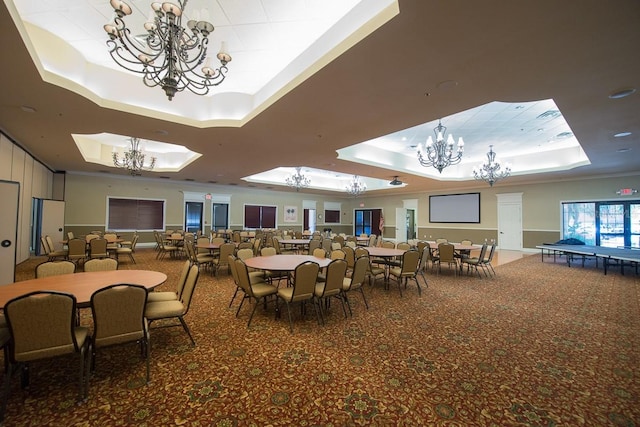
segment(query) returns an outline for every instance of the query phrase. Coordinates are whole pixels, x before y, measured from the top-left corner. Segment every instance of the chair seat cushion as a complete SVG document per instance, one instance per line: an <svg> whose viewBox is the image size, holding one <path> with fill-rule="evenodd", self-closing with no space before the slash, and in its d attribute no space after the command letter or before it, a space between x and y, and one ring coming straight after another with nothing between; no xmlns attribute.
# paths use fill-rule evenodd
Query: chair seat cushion
<svg viewBox="0 0 640 427"><path fill-rule="evenodd" d="M152 302L177 300L177 296L176 292L170 291L161 291L157 292L152 292L148 293L147 301L148 303Z"/></svg>
<svg viewBox="0 0 640 427"><path fill-rule="evenodd" d="M257 283L251 285L253 293L256 297L261 298L270 295L276 294L279 290L274 286L263 282Z"/></svg>
<svg viewBox="0 0 640 427"><path fill-rule="evenodd" d="M163 318L181 316L184 312L185 307L182 302L177 300L171 301L159 301L148 303L145 308L145 317L150 320Z"/></svg>
<svg viewBox="0 0 640 427"><path fill-rule="evenodd" d="M399 267L394 267L389 270L389 273L390 275L399 276L401 275L402 269Z"/></svg>

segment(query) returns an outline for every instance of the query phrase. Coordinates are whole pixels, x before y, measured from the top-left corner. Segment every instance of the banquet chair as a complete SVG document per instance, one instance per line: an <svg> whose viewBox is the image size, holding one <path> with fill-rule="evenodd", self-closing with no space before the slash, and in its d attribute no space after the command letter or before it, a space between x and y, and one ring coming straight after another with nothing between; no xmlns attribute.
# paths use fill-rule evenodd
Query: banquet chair
<svg viewBox="0 0 640 427"><path fill-rule="evenodd" d="M320 248L321 246L321 240L317 239L312 239L309 241L308 248L308 254L313 254L313 252L316 248Z"/></svg>
<svg viewBox="0 0 640 427"><path fill-rule="evenodd" d="M91 233L86 235L85 238L86 243L88 244L91 240L96 239L101 237L100 234L95 233L97 232L93 232Z"/></svg>
<svg viewBox="0 0 640 427"><path fill-rule="evenodd" d="M266 281L265 274L263 270L257 270L247 267L249 272L249 276L252 283L256 283L260 281ZM249 248L245 248L243 249L239 249L236 253L236 257L244 261L249 258L253 258L253 250Z"/></svg>
<svg viewBox="0 0 640 427"><path fill-rule="evenodd" d="M369 257L367 252L364 256L369 259L369 264L364 278L368 278L370 286L373 286L378 276L382 275L382 278L386 280L387 276L385 268L372 263L371 258Z"/></svg>
<svg viewBox="0 0 640 427"><path fill-rule="evenodd" d="M233 263L230 262L232 273L237 276L239 291L240 289L243 293L241 300L236 312L236 317L237 317L246 299L253 300L254 305L247 323L247 328L249 328L256 309L260 302L263 302L265 307L270 297L275 297L278 292L278 288L271 284L261 281L252 281L249 275L250 273L248 268L242 259L235 259Z"/></svg>
<svg viewBox="0 0 640 427"><path fill-rule="evenodd" d="M104 258L108 257L107 240L103 238L94 238L89 243L89 258L91 259L100 258Z"/></svg>
<svg viewBox="0 0 640 427"><path fill-rule="evenodd" d="M188 259L190 259L192 264L196 264L200 267L203 266L206 268L213 268L213 265L215 257L208 249L204 248L196 248L193 243L185 242L184 246ZM205 242L208 244L209 243L208 238L204 237L204 238L201 237L196 241L201 244Z"/></svg>
<svg viewBox="0 0 640 427"><path fill-rule="evenodd" d="M86 250L86 243L84 239L74 238L69 240L67 244L68 250L67 260L78 264L85 261L87 255Z"/></svg>
<svg viewBox="0 0 640 427"><path fill-rule="evenodd" d="M418 280L417 275L423 273L420 269L420 262L421 254L416 250L407 250L402 256L401 266L397 267L393 267L389 269L389 276L394 278L398 285L401 297L402 295L402 282L404 282L405 290L407 287L408 281L412 280L416 283L418 290L418 294L421 295L421 288Z"/></svg>
<svg viewBox="0 0 640 427"><path fill-rule="evenodd" d="M332 249L332 243L333 243L332 239L328 238L325 238L321 240L321 246L328 254Z"/></svg>
<svg viewBox="0 0 640 427"><path fill-rule="evenodd" d="M318 258L325 258L327 257L327 253L325 249L321 247L315 249L314 250L311 255Z"/></svg>
<svg viewBox="0 0 640 427"><path fill-rule="evenodd" d="M436 245L439 245L441 243L448 243L448 240L445 238L436 238L435 241Z"/></svg>
<svg viewBox="0 0 640 427"><path fill-rule="evenodd" d="M489 251L489 255L483 259L482 264L485 268L485 271L489 271L489 268L491 271L493 276L497 275L491 263L495 253L496 247L497 246L494 242L492 245L491 243L491 248Z"/></svg>
<svg viewBox="0 0 640 427"><path fill-rule="evenodd" d="M355 261L355 248L350 246L351 245L344 245L346 246L342 248L345 254L345 259L347 263L347 274L352 271Z"/></svg>
<svg viewBox="0 0 640 427"><path fill-rule="evenodd" d="M21 384L23 388L29 386L29 364L33 362L72 354L77 357L78 371L79 398L83 401L87 396L87 372L91 343L88 327L76 326L76 298L71 294L49 291L36 291L14 298L5 304L4 311L10 335L10 344L8 348L8 361L5 374L3 399L0 411L0 421L3 419L11 387L11 380L15 372L21 370Z"/></svg>
<svg viewBox="0 0 640 427"><path fill-rule="evenodd" d="M459 259L460 257L460 260L467 258L471 256L471 250L460 250L458 256ZM473 245L473 242L469 239L464 239L460 241L460 244L469 246Z"/></svg>
<svg viewBox="0 0 640 427"><path fill-rule="evenodd" d="M277 280L279 286L280 280L284 279L289 280L289 273L285 271L277 271L267 270L264 271L265 277L265 281L269 283L273 283L273 280ZM272 256L277 255L275 248L271 247L263 247L261 250L261 256Z"/></svg>
<svg viewBox="0 0 640 427"><path fill-rule="evenodd" d="M156 243L158 250L158 252L155 258L160 260L164 258L168 253L171 258L175 257L178 250L178 247L174 245L168 244L160 234L161 233L154 233L156 239Z"/></svg>
<svg viewBox="0 0 640 427"><path fill-rule="evenodd" d="M183 263L180 275L177 282L176 291L157 291L149 292L147 298L148 303L152 302L165 301L180 300L181 298L184 287L191 265L190 261L188 260Z"/></svg>
<svg viewBox="0 0 640 427"><path fill-rule="evenodd" d="M55 250L55 248L51 239L50 236L41 236L41 243L44 253L48 258L49 261L53 261L59 258L65 259L68 255L68 251L63 249L59 250Z"/></svg>
<svg viewBox="0 0 640 427"><path fill-rule="evenodd" d="M342 297L342 288L344 280L348 268L346 260L337 258L332 260L326 268L326 273L323 281L317 279L315 287L314 294L317 300L320 311L320 319L323 325L325 324L323 303L326 309L328 309L330 300L333 297L339 299L341 303L345 318L347 317L344 301Z"/></svg>
<svg viewBox="0 0 640 427"><path fill-rule="evenodd" d="M279 312L278 301L283 300L286 305L289 319L290 331L293 334L293 326L290 305L298 302L302 304L302 312L304 313L305 303L310 302L313 304L318 320L320 315L317 306L316 308L315 291L316 279L319 272L319 264L312 261L307 261L297 266L294 272L294 277L292 286L278 289L277 294L276 312Z"/></svg>
<svg viewBox="0 0 640 427"><path fill-rule="evenodd" d="M86 261L84 265L84 272L110 271L114 271L118 269L118 260L111 258L103 258L101 259L91 259Z"/></svg>
<svg viewBox="0 0 640 427"><path fill-rule="evenodd" d="M363 289L363 283L366 277L366 273L370 262L369 256L362 256L356 259L353 271L351 277L346 277L343 279L342 292L342 296L348 307L350 315L353 315L350 303L348 297L348 292L359 290L361 294L366 307L368 309L368 305Z"/></svg>
<svg viewBox="0 0 640 427"><path fill-rule="evenodd" d="M226 266L230 274L228 256L234 254L236 247L234 243L225 243L220 246L219 251L219 255L212 260L215 275L217 278L218 273L221 268Z"/></svg>
<svg viewBox="0 0 640 427"><path fill-rule="evenodd" d="M135 234L132 239L131 243L127 245L123 242L120 247L116 248L114 252L117 260L121 255L127 255L131 261L135 264L136 262L133 254L135 251L139 236L138 234Z"/></svg>
<svg viewBox="0 0 640 427"><path fill-rule="evenodd" d="M457 259L454 254L454 245L449 243L440 243L438 246L438 259L436 260L437 268L437 274L440 274L442 264L446 263L450 269L453 264L454 268L454 275L457 275L458 265Z"/></svg>
<svg viewBox="0 0 640 427"><path fill-rule="evenodd" d="M179 323L173 323L162 325L160 327L171 327L181 325L189 337L193 346L197 345L184 319L189 310L191 302L196 286L199 274L198 266L192 265L189 270L181 295L179 300L155 301L147 301L145 309L145 315L151 327L152 322L165 319L177 319Z"/></svg>
<svg viewBox="0 0 640 427"><path fill-rule="evenodd" d="M69 261L46 261L36 266L35 271L35 277L40 278L59 275L75 273L76 266L73 262Z"/></svg>
<svg viewBox="0 0 640 427"><path fill-rule="evenodd" d="M113 233L105 233L103 236L104 239L107 240L107 249L108 253L109 251L113 252L119 247L119 243L115 242L118 238L117 234Z"/></svg>
<svg viewBox="0 0 640 427"><path fill-rule="evenodd" d="M147 290L144 286L129 284L114 284L93 293L91 297L91 308L94 325L91 371L95 370L95 364L97 349L112 346L135 342L140 344L142 353L146 360L146 382L149 383L150 377L150 344L147 320L144 315L147 298Z"/></svg>
<svg viewBox="0 0 640 427"><path fill-rule="evenodd" d="M378 237L374 234L371 234L368 241L367 246L372 247L376 246L377 238Z"/></svg>
<svg viewBox="0 0 640 427"><path fill-rule="evenodd" d="M478 275L478 277L481 277L478 267L482 268L484 272L485 276L487 276L483 262L485 258L487 247L486 243L482 245L479 255L476 257L465 257L461 259L461 269L465 264L467 267L467 273L469 273L471 267L473 267L475 271Z"/></svg>

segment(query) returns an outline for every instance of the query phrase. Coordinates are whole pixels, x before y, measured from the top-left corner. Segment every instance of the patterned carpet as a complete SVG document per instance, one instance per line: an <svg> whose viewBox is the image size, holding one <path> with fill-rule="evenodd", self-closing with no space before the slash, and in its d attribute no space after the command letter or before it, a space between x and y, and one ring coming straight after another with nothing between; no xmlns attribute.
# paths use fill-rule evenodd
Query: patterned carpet
<svg viewBox="0 0 640 427"><path fill-rule="evenodd" d="M144 366L137 345L104 349L98 354L97 369L90 381L89 400L77 402L75 372L70 359L32 364L30 389L20 390L19 377L14 377L4 425L97 426L418 426L640 426L640 276L615 272L606 275L592 267L568 267L562 263L541 262L539 254L497 267L496 278L427 274L429 286L419 298L414 285L400 296L396 287L387 290L379 283L365 291L371 309L366 310L358 293L351 296L354 317L345 319L338 303L332 305L326 326L319 326L311 309L303 319L297 310L294 316L294 335L289 332L286 316L276 320L272 306L257 309L250 331L245 327L252 307L246 303L237 319L228 305L235 286L225 271L217 278L202 272L187 321L198 344L193 348L181 327L152 330L152 383L144 385ZM159 269L170 276L163 289L173 289L182 261L175 260L155 261L153 250L139 250L135 267L123 260L120 268ZM19 265L18 279L32 278L37 259ZM83 311L82 324L91 324L90 313Z"/></svg>

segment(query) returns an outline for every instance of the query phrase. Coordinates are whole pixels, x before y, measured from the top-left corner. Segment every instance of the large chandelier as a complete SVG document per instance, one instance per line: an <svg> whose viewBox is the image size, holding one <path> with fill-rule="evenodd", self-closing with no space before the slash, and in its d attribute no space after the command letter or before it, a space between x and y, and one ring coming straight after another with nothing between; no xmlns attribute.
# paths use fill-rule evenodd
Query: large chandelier
<svg viewBox="0 0 640 427"><path fill-rule="evenodd" d="M505 163L504 168L496 158L496 154L492 149L493 145L490 145L490 149L487 154L488 162L482 164L477 167L474 167L473 172L475 179L486 181L491 186L500 179L506 178L510 175L511 169L509 165Z"/></svg>
<svg viewBox="0 0 640 427"><path fill-rule="evenodd" d="M358 175L354 175L350 182L346 187L346 192L352 196L357 197L365 192L367 188L365 183L361 181Z"/></svg>
<svg viewBox="0 0 640 427"><path fill-rule="evenodd" d="M124 152L124 158L120 159L117 152L113 152L113 162L116 167L127 169L132 176L140 176L143 170L151 170L155 167L156 158L152 156L149 164L145 166L145 155L140 148L140 139L133 137L129 139L130 143L130 147L128 151Z"/></svg>
<svg viewBox="0 0 640 427"><path fill-rule="evenodd" d="M310 183L310 179L301 173L301 167L295 167L296 172L285 179L286 184L291 187L294 187L298 192L302 188L309 187Z"/></svg>
<svg viewBox="0 0 640 427"><path fill-rule="evenodd" d="M198 95L206 95L211 87L219 85L225 78L228 70L226 66L232 57L224 51L224 42L217 58L222 65L218 68L214 68L211 58L207 56L209 34L214 31L214 26L206 20L209 16L201 16L196 12L187 23L188 31L180 24L188 0L177 0L178 4L167 2L152 2L151 7L154 14L145 22L144 27L147 33L139 36L131 34L131 30L126 25L123 18L132 13L131 7L122 0L109 0L116 14L112 23L103 26L110 38L107 42L110 54L116 63L127 70L143 75L143 83L150 87L161 86L170 101L176 93L187 89Z"/></svg>
<svg viewBox="0 0 640 427"><path fill-rule="evenodd" d="M439 119L439 124L434 130L436 137L435 143L430 135L425 145L419 144L417 153L418 159L421 165L427 167L433 166L441 173L443 169L448 166L458 164L461 160L464 148L464 142L461 136L459 139L456 150L454 152L454 139L450 133L445 143L446 127L442 125Z"/></svg>

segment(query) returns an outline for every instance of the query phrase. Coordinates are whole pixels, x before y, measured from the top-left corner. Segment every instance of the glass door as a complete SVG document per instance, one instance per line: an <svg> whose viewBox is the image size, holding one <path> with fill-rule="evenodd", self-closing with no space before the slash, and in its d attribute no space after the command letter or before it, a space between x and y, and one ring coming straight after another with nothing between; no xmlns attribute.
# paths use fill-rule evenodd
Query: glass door
<svg viewBox="0 0 640 427"><path fill-rule="evenodd" d="M204 207L202 202L185 202L185 231L191 233L196 233L203 230L203 208Z"/></svg>

